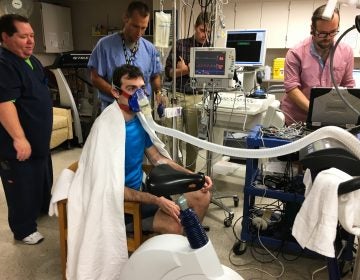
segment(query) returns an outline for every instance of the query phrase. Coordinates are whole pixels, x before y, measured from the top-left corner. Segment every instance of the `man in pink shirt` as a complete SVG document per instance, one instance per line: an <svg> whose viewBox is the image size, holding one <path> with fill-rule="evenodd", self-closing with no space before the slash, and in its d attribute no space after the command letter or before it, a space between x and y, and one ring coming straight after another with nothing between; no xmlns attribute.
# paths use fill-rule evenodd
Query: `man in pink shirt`
<svg viewBox="0 0 360 280"><path fill-rule="evenodd" d="M340 17L338 9L335 9L333 16L331 20L325 20L321 17L325 7L324 5L317 8L314 12L312 17L311 32L312 36L307 38L303 41L287 52L285 63L284 84L286 93L281 103L281 108L285 115L286 125L289 125L295 122L305 122L309 106L310 91L312 87L333 87L330 74L330 50L334 43L334 38L338 33ZM353 52L350 46L340 43L337 47L336 51L334 55L333 68L335 79L338 86L349 87L354 87L355 83L352 74L354 63Z"/></svg>

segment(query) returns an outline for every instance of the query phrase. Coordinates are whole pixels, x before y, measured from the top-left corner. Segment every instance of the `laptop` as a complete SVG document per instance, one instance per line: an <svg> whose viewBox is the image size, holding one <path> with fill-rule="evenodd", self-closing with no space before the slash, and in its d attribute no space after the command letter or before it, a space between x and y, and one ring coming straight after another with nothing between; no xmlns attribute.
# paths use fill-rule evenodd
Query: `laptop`
<svg viewBox="0 0 360 280"><path fill-rule="evenodd" d="M313 130L325 126L329 126L329 125L341 127L345 129L352 128L360 123L360 116L355 113L352 109L348 107L338 94L334 88L316 87L311 89L309 110L306 123L307 128ZM356 110L360 111L360 88L338 88L344 97Z"/></svg>
<svg viewBox="0 0 360 280"><path fill-rule="evenodd" d="M360 88L360 69L353 69L353 77L355 81L355 86L356 88Z"/></svg>

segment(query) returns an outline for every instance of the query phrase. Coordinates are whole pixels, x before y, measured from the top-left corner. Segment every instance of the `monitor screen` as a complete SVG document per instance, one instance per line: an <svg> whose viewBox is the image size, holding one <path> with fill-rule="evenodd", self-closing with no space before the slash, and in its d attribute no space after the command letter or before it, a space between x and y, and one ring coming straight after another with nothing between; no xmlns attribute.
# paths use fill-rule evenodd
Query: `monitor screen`
<svg viewBox="0 0 360 280"><path fill-rule="evenodd" d="M225 73L226 51L197 51L195 54L195 75L223 76Z"/></svg>
<svg viewBox="0 0 360 280"><path fill-rule="evenodd" d="M235 49L231 48L205 47L192 47L190 50L190 77L194 78L217 79L232 79L234 74L235 64L234 65L235 55Z"/></svg>
<svg viewBox="0 0 360 280"><path fill-rule="evenodd" d="M235 48L236 55L235 64L239 66L250 66L252 67L263 66L265 62L266 46L266 30L262 29L253 30L247 29L237 30L227 30L227 34L226 45L227 48Z"/></svg>
<svg viewBox="0 0 360 280"><path fill-rule="evenodd" d="M353 72L353 77L355 81L355 86L356 88L360 88L360 69L354 69Z"/></svg>

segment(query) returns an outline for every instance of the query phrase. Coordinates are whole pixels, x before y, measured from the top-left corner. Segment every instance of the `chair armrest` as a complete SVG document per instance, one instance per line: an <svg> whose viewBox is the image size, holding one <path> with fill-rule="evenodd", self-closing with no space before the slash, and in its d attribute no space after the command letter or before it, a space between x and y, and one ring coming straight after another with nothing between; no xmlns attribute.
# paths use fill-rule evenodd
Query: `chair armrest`
<svg viewBox="0 0 360 280"><path fill-rule="evenodd" d="M67 117L69 113L70 110L70 116L71 114L71 109L69 108L53 107L53 114L56 115L66 116Z"/></svg>
<svg viewBox="0 0 360 280"><path fill-rule="evenodd" d="M53 107L53 115L62 116L67 118L68 134L67 139L73 139L73 122L71 109L69 108Z"/></svg>

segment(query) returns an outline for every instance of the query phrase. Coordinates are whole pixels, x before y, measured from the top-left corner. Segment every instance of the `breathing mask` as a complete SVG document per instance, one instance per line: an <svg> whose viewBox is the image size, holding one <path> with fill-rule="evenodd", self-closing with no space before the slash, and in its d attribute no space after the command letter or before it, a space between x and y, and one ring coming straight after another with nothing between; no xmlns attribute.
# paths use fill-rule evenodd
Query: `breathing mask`
<svg viewBox="0 0 360 280"><path fill-rule="evenodd" d="M122 104L120 104L120 108L127 111L131 111L135 113L139 112L141 111L141 107L147 104L148 104L148 94L143 90L145 89L141 88L136 89L132 95L116 86L117 85L112 84L113 88L114 88L122 95L128 99L128 105Z"/></svg>

